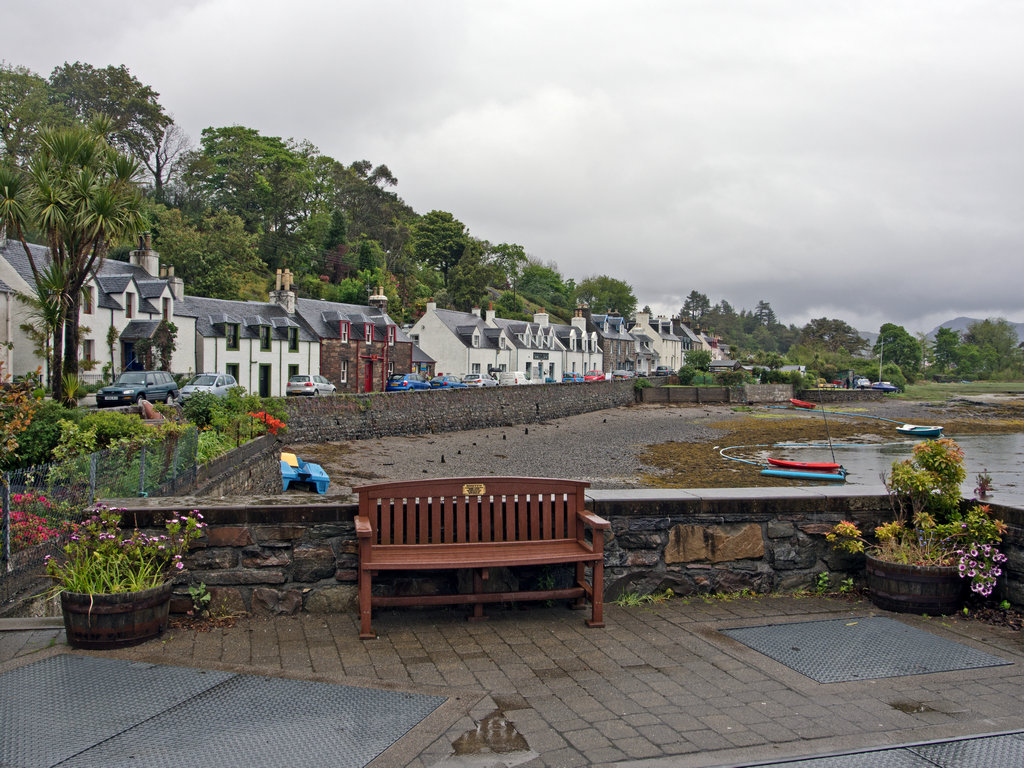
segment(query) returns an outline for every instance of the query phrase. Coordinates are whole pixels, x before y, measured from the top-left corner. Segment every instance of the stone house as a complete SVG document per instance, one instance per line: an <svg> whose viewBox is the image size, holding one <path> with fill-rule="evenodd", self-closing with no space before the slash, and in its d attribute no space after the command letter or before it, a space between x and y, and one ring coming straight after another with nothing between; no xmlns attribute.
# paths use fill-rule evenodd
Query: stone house
<svg viewBox="0 0 1024 768"><path fill-rule="evenodd" d="M583 309L587 316L587 328L597 334L599 344L602 354L602 370L607 373L616 370L636 371L639 351L636 341L626 327L626 318L616 314L590 314L589 309Z"/></svg>

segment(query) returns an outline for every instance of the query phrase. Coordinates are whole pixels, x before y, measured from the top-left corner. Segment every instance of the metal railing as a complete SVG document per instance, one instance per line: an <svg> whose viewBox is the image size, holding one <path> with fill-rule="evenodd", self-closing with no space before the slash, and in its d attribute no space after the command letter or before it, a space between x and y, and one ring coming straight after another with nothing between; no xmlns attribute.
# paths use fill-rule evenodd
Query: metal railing
<svg viewBox="0 0 1024 768"><path fill-rule="evenodd" d="M198 430L193 428L144 446L122 446L62 461L4 472L0 484L2 511L0 518L0 614L8 601L41 576L47 556L57 555L62 549L72 525L81 521L92 509L97 500L168 495L187 481L195 478L197 467Z"/></svg>

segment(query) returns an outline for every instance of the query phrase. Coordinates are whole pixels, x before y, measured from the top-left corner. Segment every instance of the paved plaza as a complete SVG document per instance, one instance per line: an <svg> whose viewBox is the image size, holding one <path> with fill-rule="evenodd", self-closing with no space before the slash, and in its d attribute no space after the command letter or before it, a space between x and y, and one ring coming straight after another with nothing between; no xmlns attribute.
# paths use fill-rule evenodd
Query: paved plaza
<svg viewBox="0 0 1024 768"><path fill-rule="evenodd" d="M811 597L771 597L726 599L680 599L634 607L606 606L607 628L587 629L582 614L561 605L492 607L489 620L470 624L459 610L382 610L375 615L376 641L359 641L355 614L240 619L232 626L202 630L174 628L158 639L127 650L83 653L68 650L61 630L24 624L18 631L0 632L0 676L61 653L399 692L443 702L409 729L393 735L393 742L370 766L620 766L652 768L778 764L800 758L841 754L847 757L814 765L861 765L855 759L884 758L880 764L939 765L943 762L894 762L877 749L924 745L915 751L948 747L929 743L1011 733L1016 735L954 743L1023 751L1024 645L1018 632L955 618L910 617L877 610L867 602ZM786 654L800 655L803 645L824 668L869 669L881 658L885 676L822 683L797 670ZM762 653L743 641L744 631L757 633L776 627L786 631L781 655ZM821 637L821 627L857 630L873 627L869 647L857 649ZM913 660L937 645L945 654L943 671L922 671ZM886 631L896 643L921 649L919 654L892 653L884 648ZM849 663L855 653L865 654L863 665ZM340 708L338 721L354 716ZM293 764L303 765L300 745Z"/></svg>

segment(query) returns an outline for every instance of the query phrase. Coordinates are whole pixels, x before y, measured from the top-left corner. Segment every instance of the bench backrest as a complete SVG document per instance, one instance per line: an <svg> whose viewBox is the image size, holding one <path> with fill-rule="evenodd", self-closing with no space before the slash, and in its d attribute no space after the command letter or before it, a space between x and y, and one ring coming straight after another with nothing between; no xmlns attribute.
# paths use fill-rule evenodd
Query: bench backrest
<svg viewBox="0 0 1024 768"><path fill-rule="evenodd" d="M578 513L584 509L586 482L541 478L495 477L476 477L423 480L369 485L356 488L359 498L359 514L369 520L373 532L372 544L395 544L464 543L577 539Z"/></svg>

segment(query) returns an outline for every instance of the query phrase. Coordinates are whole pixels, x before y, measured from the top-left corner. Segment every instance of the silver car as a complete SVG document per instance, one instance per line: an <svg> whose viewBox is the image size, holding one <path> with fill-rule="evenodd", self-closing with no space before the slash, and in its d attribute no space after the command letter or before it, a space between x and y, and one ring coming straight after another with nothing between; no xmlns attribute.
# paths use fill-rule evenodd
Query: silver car
<svg viewBox="0 0 1024 768"><path fill-rule="evenodd" d="M467 373L462 378L462 382L469 387L484 387L497 386L498 382L494 377L487 373Z"/></svg>
<svg viewBox="0 0 1024 768"><path fill-rule="evenodd" d="M207 392L219 397L225 397L229 389L238 385L234 377L228 374L216 373L200 373L181 388L180 396L182 401L186 401L195 392Z"/></svg>
<svg viewBox="0 0 1024 768"><path fill-rule="evenodd" d="M289 378L286 387L286 395L291 396L295 395L316 396L336 393L336 387L329 381L325 377L317 375L294 375Z"/></svg>

